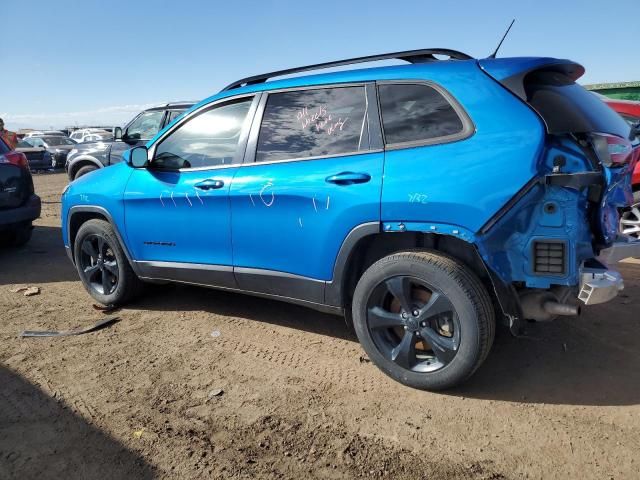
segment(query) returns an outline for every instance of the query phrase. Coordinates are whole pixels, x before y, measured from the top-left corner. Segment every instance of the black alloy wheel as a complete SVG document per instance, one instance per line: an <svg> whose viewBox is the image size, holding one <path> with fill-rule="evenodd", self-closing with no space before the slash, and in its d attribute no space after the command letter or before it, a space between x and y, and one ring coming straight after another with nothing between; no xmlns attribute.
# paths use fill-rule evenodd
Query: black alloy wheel
<svg viewBox="0 0 640 480"><path fill-rule="evenodd" d="M391 378L411 387L428 390L441 390L458 385L472 375L486 358L492 345L495 331L495 317L492 301L488 291L474 272L454 258L440 252L428 250L413 250L394 253L374 262L360 277L353 294L351 309L354 329L363 348L373 363Z"/></svg>
<svg viewBox="0 0 640 480"><path fill-rule="evenodd" d="M367 310L367 323L374 343L382 355L403 368L416 372L432 372L442 368L451 362L457 353L461 338L461 331L458 315L451 301L435 287L422 280L406 276L396 276L386 280L377 286L370 297Z"/></svg>
<svg viewBox="0 0 640 480"><path fill-rule="evenodd" d="M82 241L79 262L82 273L85 283L101 295L110 295L115 291L118 285L119 273L117 258L113 248L105 238L98 234L92 234L85 237Z"/></svg>

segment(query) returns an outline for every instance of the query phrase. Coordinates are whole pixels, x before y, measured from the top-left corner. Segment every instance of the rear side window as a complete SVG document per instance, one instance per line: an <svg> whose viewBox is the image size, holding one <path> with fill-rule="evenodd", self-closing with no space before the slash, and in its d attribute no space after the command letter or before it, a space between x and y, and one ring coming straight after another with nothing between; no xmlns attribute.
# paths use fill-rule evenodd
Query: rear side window
<svg viewBox="0 0 640 480"><path fill-rule="evenodd" d="M265 109L257 143L256 161L259 162L345 154L368 150L369 146L367 122L367 100L364 86L304 90L269 94Z"/></svg>
<svg viewBox="0 0 640 480"><path fill-rule="evenodd" d="M378 87L385 140L387 145L410 143L436 143L456 139L467 134L466 124L443 94L431 86L423 84L382 84Z"/></svg>

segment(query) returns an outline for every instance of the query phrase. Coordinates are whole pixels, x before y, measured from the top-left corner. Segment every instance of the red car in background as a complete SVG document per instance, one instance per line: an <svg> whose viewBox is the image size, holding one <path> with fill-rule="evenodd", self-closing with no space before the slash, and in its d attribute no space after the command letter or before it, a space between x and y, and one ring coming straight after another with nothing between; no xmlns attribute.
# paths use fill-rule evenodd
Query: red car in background
<svg viewBox="0 0 640 480"><path fill-rule="evenodd" d="M629 210L623 213L620 223L621 232L640 239L640 162L637 162L632 176L632 180L634 195L634 203ZM612 99L596 93L604 102L619 114L632 125L636 125L640 124L640 102L636 101Z"/></svg>

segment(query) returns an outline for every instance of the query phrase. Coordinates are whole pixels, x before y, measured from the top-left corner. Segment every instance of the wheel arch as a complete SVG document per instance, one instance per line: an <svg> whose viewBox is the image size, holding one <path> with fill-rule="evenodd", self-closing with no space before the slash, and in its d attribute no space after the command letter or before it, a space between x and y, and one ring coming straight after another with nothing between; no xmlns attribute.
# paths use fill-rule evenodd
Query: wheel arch
<svg viewBox="0 0 640 480"><path fill-rule="evenodd" d="M70 209L67 221L67 229L72 261L75 263L73 256L76 235L81 226L88 221L94 219L98 219L103 220L109 223L113 229L122 248L131 266L135 269L135 264L119 230L110 213L105 208L98 206L83 205L73 207Z"/></svg>
<svg viewBox="0 0 640 480"><path fill-rule="evenodd" d="M343 243L335 263L332 281L326 283L325 296L325 303L348 309L358 280L367 268L382 258L400 251L420 249L440 252L456 259L470 269L481 281L496 304L496 311L501 311L505 317L505 323L515 332L519 326L518 322L521 317L520 307L511 285L505 284L485 263L473 242L452 234L418 231L384 232L380 229L380 223L364 224L351 231Z"/></svg>
<svg viewBox="0 0 640 480"><path fill-rule="evenodd" d="M71 181L73 180L76 174L79 169L85 166L94 166L99 169L105 167L100 161L93 157L88 155L82 155L73 159L68 168L68 175Z"/></svg>

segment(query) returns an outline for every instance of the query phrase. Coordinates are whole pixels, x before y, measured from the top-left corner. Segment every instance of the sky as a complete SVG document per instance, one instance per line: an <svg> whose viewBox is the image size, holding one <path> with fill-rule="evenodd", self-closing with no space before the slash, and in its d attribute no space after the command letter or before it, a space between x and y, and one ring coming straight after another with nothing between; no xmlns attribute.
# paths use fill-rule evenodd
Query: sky
<svg viewBox="0 0 640 480"><path fill-rule="evenodd" d="M640 14L637 0L618 0L614 2L565 0L477 0L437 1L367 0L228 1L200 0L101 0L70 1L66 0L0 0L0 114L9 129L32 128L56 128L85 123L121 125L148 106L176 100L201 100L239 78L284 68L372 54L431 47L453 48L479 58L491 54L512 18L517 19L498 56L548 56L573 59L587 67L580 83L592 83L640 80Z"/></svg>

